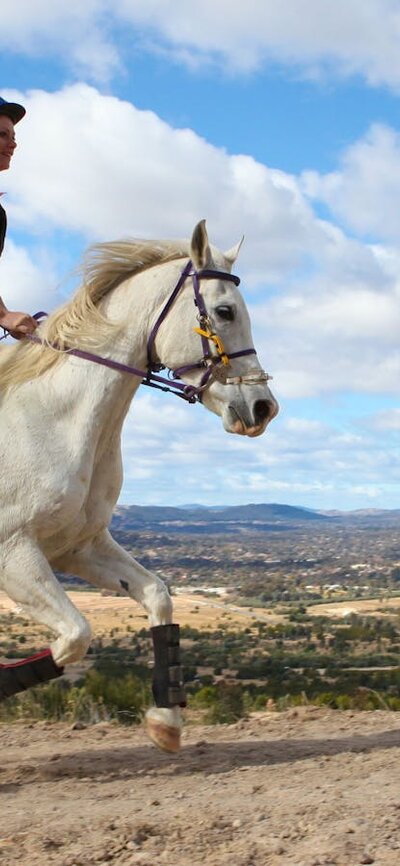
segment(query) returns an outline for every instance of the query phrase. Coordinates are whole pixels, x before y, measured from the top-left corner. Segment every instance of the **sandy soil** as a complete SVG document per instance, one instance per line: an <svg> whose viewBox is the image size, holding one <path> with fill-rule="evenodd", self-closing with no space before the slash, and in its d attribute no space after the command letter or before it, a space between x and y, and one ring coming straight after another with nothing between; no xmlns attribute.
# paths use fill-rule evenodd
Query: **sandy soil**
<svg viewBox="0 0 400 866"><path fill-rule="evenodd" d="M281 714L264 712L232 726L186 727L181 755L171 757L159 752L147 742L143 729L122 729L106 723L84 729L46 723L0 725L0 862L5 866L46 866L51 863L60 866L154 866L161 863L170 866L354 866L373 863L377 866L400 866L400 716L390 712L341 713L307 707Z"/></svg>

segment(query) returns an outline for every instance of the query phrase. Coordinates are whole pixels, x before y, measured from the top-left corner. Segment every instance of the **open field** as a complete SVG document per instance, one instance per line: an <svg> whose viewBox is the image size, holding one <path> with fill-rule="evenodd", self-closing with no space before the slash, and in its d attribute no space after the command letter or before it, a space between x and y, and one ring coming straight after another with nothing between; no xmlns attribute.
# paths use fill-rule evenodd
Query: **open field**
<svg viewBox="0 0 400 866"><path fill-rule="evenodd" d="M186 595L182 593L174 596L175 621L182 626L189 626L206 630L214 630L223 624L234 630L242 628L255 620L263 621L270 625L284 621L285 617L268 608L240 608L222 600L214 600L192 593ZM147 616L140 606L128 598L101 594L93 591L79 591L73 590L68 592L70 599L89 621L92 627L94 637L109 637L111 632L120 637L129 632L134 632L147 627ZM400 614L400 598L380 599L345 601L334 601L321 604L308 606L308 612L314 616L324 616L335 619L340 619L352 613L389 617ZM12 638L15 633L21 633L23 619L23 632L28 640L39 638L47 633L29 619L4 593L0 592L0 616L9 614L9 633L3 637Z"/></svg>
<svg viewBox="0 0 400 866"><path fill-rule="evenodd" d="M381 597L374 599L363 599L351 601L333 601L316 605L308 606L307 610L311 615L320 616L326 616L330 618L341 618L351 614L377 616L391 616L400 614L400 597L386 598Z"/></svg>
<svg viewBox="0 0 400 866"><path fill-rule="evenodd" d="M129 630L136 631L147 627L147 616L141 606L129 599L124 597L103 595L92 591L69 591L67 594L73 603L83 614L91 624L94 636L109 636L111 630L120 635ZM181 625L213 630L223 623L229 624L229 628L241 628L246 621L253 619L262 619L273 624L283 619L267 609L236 608L219 601L212 601L191 593L187 595L180 594L174 597L175 620ZM14 616L10 616L10 626L12 630L21 616L26 620L24 613L4 593L0 592L0 614L14 614L16 618L13 623ZM33 626L34 635L41 633L37 626Z"/></svg>

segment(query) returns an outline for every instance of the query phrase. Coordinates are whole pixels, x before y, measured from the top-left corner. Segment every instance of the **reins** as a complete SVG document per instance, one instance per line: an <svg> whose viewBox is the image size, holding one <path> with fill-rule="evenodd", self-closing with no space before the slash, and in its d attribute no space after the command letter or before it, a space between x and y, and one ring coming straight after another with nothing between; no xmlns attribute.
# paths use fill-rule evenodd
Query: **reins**
<svg viewBox="0 0 400 866"><path fill-rule="evenodd" d="M52 348L69 355L104 366L122 373L126 373L140 377L143 385L173 393L190 403L201 402L203 391L215 380L225 384L257 384L266 382L272 377L263 370L251 370L243 376L227 377L227 370L231 360L241 357L256 354L254 347L230 353L226 352L221 338L215 333L201 293L200 283L202 279L216 279L233 282L238 287L241 278L229 273L207 269L196 271L190 259L182 271L177 283L157 319L150 333L147 343L147 369L143 370L84 350L72 348L61 349L55 344L47 344ZM166 366L152 359L155 340L160 327L166 318L174 302L188 277L192 278L195 305L198 311L197 317L200 326L193 329L200 337L204 356L197 362L185 365L174 370L168 369L168 376L158 375ZM184 383L179 380L186 373L195 370L204 370L199 386ZM46 345L46 341L34 334L26 334L27 338L36 343ZM39 311L32 317L39 321L47 316L47 312ZM216 348L216 354L210 350L210 344Z"/></svg>

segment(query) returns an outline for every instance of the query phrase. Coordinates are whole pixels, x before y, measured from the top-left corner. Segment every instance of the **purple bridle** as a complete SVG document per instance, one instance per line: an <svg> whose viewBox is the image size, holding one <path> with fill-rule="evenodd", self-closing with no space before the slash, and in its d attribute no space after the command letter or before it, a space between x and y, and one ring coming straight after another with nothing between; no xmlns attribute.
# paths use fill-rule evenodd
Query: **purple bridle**
<svg viewBox="0 0 400 866"><path fill-rule="evenodd" d="M141 377L143 384L164 391L173 393L190 403L201 402L203 391L215 380L226 382L226 376L221 375L221 365L228 362L222 360L221 352L211 353L209 341L217 336L211 331L211 323L200 288L201 279L216 279L233 282L237 287L240 282L239 277L225 272L207 269L196 271L190 259L182 271L178 281L151 330L147 343L147 367L145 371L83 350L71 348L64 351L68 354L125 373ZM166 366L152 359L155 340L160 327L166 318L174 302L188 277L192 278L195 305L198 311L197 318L201 327L208 335L200 334L203 356L200 361L168 371L168 377L158 375ZM269 375L260 370L254 372L247 377L238 377L234 380L250 384L269 381ZM183 374L196 370L205 370L198 386L181 383L180 379ZM224 352L224 358L230 360L245 356L256 354L254 347L228 354ZM41 338L33 334L28 336L33 342L42 343ZM33 317L39 320L48 314L39 311Z"/></svg>
<svg viewBox="0 0 400 866"><path fill-rule="evenodd" d="M194 297L194 303L197 309L197 319L200 325L200 330L204 329L211 334L211 323L200 288L201 279L216 279L233 282L237 287L240 283L240 278L229 273L210 269L196 270L190 259L182 272L178 281L162 310L152 329L147 342L147 369L153 377L153 371L158 372L165 367L153 361L152 357L155 340L160 327L166 318L169 311L188 277L192 278ZM209 338L200 332L203 355L202 359L196 363L188 364L171 371L172 379L168 380L174 387L178 386L183 391L178 395L191 402L201 401L201 394L211 383L213 378L221 380L218 367L223 363L220 354L214 354L210 351ZM199 386L186 385L177 382L184 374L196 370L204 370ZM224 355L229 360L239 357L256 354L255 349L251 348Z"/></svg>

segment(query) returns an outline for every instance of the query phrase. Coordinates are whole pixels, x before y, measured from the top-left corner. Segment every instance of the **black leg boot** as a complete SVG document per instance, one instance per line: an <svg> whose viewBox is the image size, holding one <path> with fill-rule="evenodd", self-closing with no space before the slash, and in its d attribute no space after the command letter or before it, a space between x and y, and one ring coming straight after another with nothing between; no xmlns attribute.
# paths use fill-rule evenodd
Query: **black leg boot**
<svg viewBox="0 0 400 866"><path fill-rule="evenodd" d="M4 700L9 697L15 694L28 689L39 684L61 676L65 669L55 664L50 648L28 658L14 662L5 664L0 664L0 701Z"/></svg>
<svg viewBox="0 0 400 866"><path fill-rule="evenodd" d="M153 642L155 663L153 675L153 694L156 706L170 708L175 706L186 707L186 700L183 685L182 672L180 662L179 625L175 624L169 624L151 627Z"/></svg>

